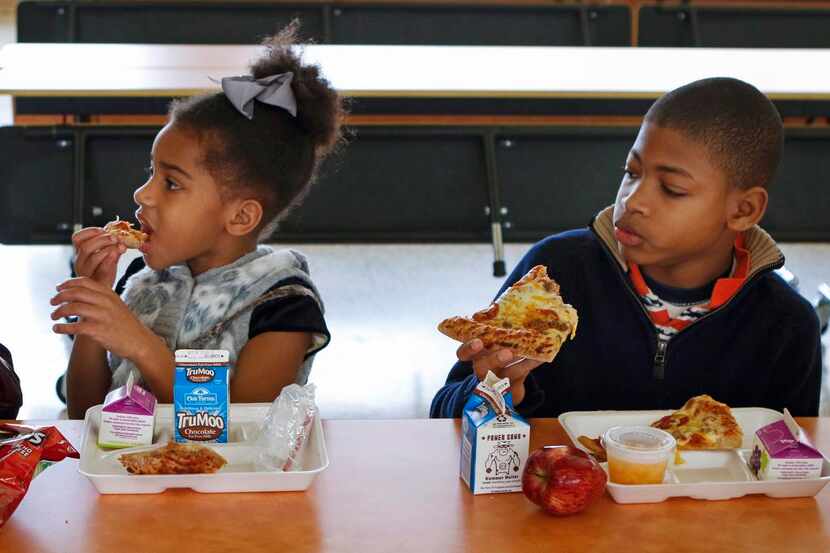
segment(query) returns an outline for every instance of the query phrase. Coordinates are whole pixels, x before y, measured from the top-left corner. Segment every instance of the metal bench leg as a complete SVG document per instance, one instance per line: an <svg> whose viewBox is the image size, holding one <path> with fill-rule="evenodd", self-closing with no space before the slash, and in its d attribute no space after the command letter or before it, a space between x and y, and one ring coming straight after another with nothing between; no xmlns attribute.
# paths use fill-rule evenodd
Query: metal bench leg
<svg viewBox="0 0 830 553"><path fill-rule="evenodd" d="M506 267L504 255L504 247L502 231L502 226L500 221L491 223L492 239L494 252L493 273L493 277L502 277L506 276Z"/></svg>

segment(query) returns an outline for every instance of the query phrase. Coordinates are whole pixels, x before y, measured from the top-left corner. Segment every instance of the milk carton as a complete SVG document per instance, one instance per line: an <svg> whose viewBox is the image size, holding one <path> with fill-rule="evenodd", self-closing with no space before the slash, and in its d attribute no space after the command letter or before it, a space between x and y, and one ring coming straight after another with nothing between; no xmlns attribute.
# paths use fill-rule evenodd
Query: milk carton
<svg viewBox="0 0 830 553"><path fill-rule="evenodd" d="M156 401L155 396L134 383L134 374L130 373L126 385L113 390L106 395L101 411L98 439L98 445L103 448L120 448L145 445L151 445L153 438Z"/></svg>
<svg viewBox="0 0 830 553"><path fill-rule="evenodd" d="M528 456L530 425L513 410L509 379L499 379L491 371L476 388L465 405L462 420L462 435L460 467L460 476L475 494L514 492L521 491L524 465Z"/></svg>
<svg viewBox="0 0 830 553"><path fill-rule="evenodd" d="M229 353L224 350L177 350L173 395L174 411L173 429L176 442L209 442L224 443L228 441L229 383Z"/></svg>
<svg viewBox="0 0 830 553"><path fill-rule="evenodd" d="M788 479L814 479L820 477L824 460L822 454L814 448L800 440L800 429L785 408L784 419L772 423L758 429L754 435L752 450L748 463L750 470L761 480Z"/></svg>

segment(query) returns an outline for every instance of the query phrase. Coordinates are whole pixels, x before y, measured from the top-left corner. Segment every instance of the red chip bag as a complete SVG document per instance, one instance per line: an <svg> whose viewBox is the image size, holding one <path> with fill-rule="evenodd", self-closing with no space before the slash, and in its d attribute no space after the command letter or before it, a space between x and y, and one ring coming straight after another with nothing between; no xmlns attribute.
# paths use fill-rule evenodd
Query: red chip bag
<svg viewBox="0 0 830 553"><path fill-rule="evenodd" d="M31 428L10 424L0 424L0 478L0 528L9 519L25 495L32 479L48 466L67 457L79 458L78 452L55 427Z"/></svg>

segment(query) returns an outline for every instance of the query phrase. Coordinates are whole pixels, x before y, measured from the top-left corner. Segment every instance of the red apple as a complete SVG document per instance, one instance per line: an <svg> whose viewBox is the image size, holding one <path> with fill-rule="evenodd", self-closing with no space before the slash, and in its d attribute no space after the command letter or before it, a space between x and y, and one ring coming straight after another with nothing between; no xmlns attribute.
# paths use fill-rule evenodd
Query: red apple
<svg viewBox="0 0 830 553"><path fill-rule="evenodd" d="M522 479L522 489L526 497L549 513L559 515L573 514L581 511L604 492L607 478L605 472L595 460L582 451L569 446L546 446L531 453L526 462Z"/></svg>

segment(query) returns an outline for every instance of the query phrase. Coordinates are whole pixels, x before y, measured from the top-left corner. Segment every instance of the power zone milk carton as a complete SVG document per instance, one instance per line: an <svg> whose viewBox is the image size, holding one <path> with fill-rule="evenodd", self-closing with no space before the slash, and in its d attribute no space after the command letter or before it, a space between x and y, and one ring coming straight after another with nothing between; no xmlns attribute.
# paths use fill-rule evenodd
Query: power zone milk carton
<svg viewBox="0 0 830 553"><path fill-rule="evenodd" d="M476 388L465 405L462 420L462 436L460 466L461 477L474 494L515 492L522 490L522 472L528 455L530 428L528 423L513 411L509 379L499 379L489 371L487 377Z"/></svg>
<svg viewBox="0 0 830 553"><path fill-rule="evenodd" d="M174 410L173 428L176 442L205 442L226 443L228 439L229 387L228 352L224 350L177 350L173 396Z"/></svg>

